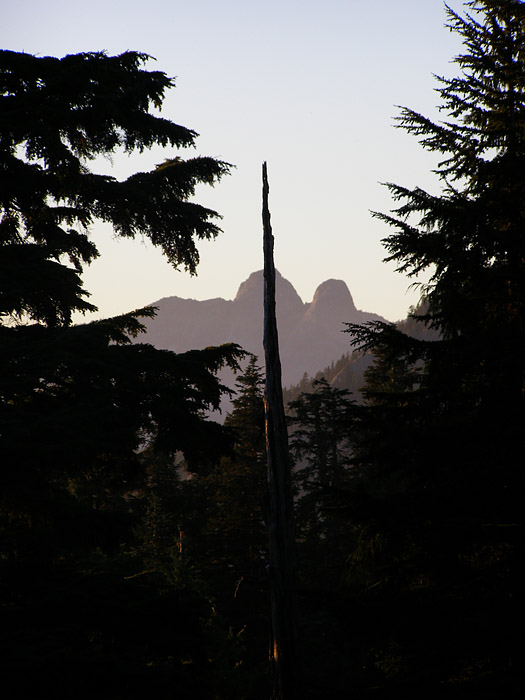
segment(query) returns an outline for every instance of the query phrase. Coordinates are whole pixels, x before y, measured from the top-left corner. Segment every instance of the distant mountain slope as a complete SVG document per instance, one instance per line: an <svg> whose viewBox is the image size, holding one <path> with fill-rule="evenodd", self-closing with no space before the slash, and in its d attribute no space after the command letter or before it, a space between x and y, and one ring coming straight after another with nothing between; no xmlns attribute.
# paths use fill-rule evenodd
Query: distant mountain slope
<svg viewBox="0 0 525 700"><path fill-rule="evenodd" d="M376 314L357 310L345 282L338 280L328 280L319 285L311 303L304 303L290 282L277 273L276 282L276 307L279 335L283 382L285 386L299 382L305 373L312 375L350 350L350 335L342 332L345 322L360 323L370 320L385 320ZM263 365L262 335L263 331L263 271L253 272L241 285L234 300L218 298L202 301L170 297L151 303L159 308L156 318L146 321L147 333L139 338L140 342L148 342L159 348L171 349L177 352L230 342L235 342L256 355Z"/></svg>
<svg viewBox="0 0 525 700"><path fill-rule="evenodd" d="M365 383L365 373L367 369L373 362L373 356L368 352L364 353L357 352L346 352L337 360L332 362L314 374L304 374L300 381L294 385L288 385L284 390L284 399L285 405L294 400L302 393L307 393L312 391L315 380L323 378L330 384L339 389L345 389L352 392L354 399L359 402L362 400L361 391ZM397 328L409 336L426 341L434 341L440 338L439 332L429 328L423 323L416 320L412 315L396 323ZM426 314L426 305L422 304L415 309L410 310L412 314L422 315Z"/></svg>

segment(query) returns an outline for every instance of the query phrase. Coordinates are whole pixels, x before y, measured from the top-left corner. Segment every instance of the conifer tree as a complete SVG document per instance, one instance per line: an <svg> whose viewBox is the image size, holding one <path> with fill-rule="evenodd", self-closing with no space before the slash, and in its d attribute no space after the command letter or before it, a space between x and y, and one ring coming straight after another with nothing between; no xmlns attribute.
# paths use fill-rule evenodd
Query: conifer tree
<svg viewBox="0 0 525 700"><path fill-rule="evenodd" d="M119 237L145 236L163 251L169 262L194 273L199 259L195 241L217 236L216 213L190 200L198 183L214 183L229 171L226 163L202 156L185 160L174 154L150 172L137 173L122 181L96 172L96 158L142 151L156 145L178 149L194 145L197 133L154 114L173 82L162 72L144 70L147 55L130 51L116 57L92 52L58 58L0 51L0 446L2 477L0 512L0 564L4 598L2 628L3 661L15 669L21 695L58 694L57 678L63 676L64 696L137 697L156 684L186 676L178 661L165 664L162 659L203 656L194 636L192 651L170 638L168 629L157 623L159 638L152 644L152 622L146 611L148 606L164 619L177 612L183 629L186 625L178 595L146 577L135 578L141 571L141 561L121 561L130 544L138 515L133 500L147 478L141 453L147 447L170 454L181 449L189 460L215 459L226 441L223 429L205 417L207 411L218 407L225 389L215 375L225 363L235 368L241 352L235 345L177 354L130 341L142 330L141 319L155 313L148 307L111 319L73 326L72 313L94 311L82 282L82 269L99 255L89 233L96 221L108 222ZM201 602L192 597L189 630L203 617ZM110 676L111 658L121 687L117 688ZM132 611L143 604L144 616ZM128 629L132 618L137 629Z"/></svg>
<svg viewBox="0 0 525 700"><path fill-rule="evenodd" d="M237 393L233 401L233 411L226 417L225 425L233 429L235 436L235 444L237 452L242 455L257 459L260 463L264 463L265 440L264 433L264 416L263 393L264 380L263 373L257 365L257 357L252 354L245 369L236 380Z"/></svg>
<svg viewBox="0 0 525 700"><path fill-rule="evenodd" d="M339 516L343 502L341 496L349 479L349 472L352 454L351 446L354 422L356 418L356 408L347 391L330 386L325 378L314 380L311 392L304 392L295 400L288 404L290 428L290 451L295 461L294 478L296 494L295 505L297 540L301 550L300 562L303 574L315 579L320 576L324 586L333 583L333 572L337 580L344 555L340 550L344 527ZM324 566L320 569L319 564L321 553Z"/></svg>
<svg viewBox="0 0 525 700"><path fill-rule="evenodd" d="M331 387L323 377L313 382L312 392L303 393L287 407L291 412L289 421L293 429L291 436L291 451L295 458L302 465L295 471L295 478L303 495L299 499L313 500L307 508L310 518L318 518L323 489L328 490L342 487L351 455L351 445L350 426L353 415L353 404L348 391Z"/></svg>
<svg viewBox="0 0 525 700"><path fill-rule="evenodd" d="M525 237L523 205L525 189L525 65L523 49L525 38L525 4L519 0L467 2L471 13L463 17L447 8L449 27L464 39L465 53L455 59L462 72L455 79L439 78L438 88L446 121L435 123L411 109L402 109L398 125L419 138L424 147L442 156L437 171L444 189L437 195L392 184L388 186L394 198L402 203L393 213L376 215L397 230L384 240L389 260L397 263L400 271L413 275L429 271L431 280L422 288L429 310L418 319L440 333L443 339L435 342L418 341L380 323L354 329L362 346L404 359L405 367L423 366L420 379L409 390L416 389L420 412L434 415L435 427L426 437L435 444L435 463L463 463L461 471L469 479L484 480L487 487L502 496L521 480L515 455L522 431L525 369ZM480 445L491 435L490 451Z"/></svg>
<svg viewBox="0 0 525 700"><path fill-rule="evenodd" d="M203 479L210 502L207 508L208 563L213 563L220 577L226 572L235 586L242 580L245 587L255 580L259 586L264 578L264 568L267 563L267 538L264 508L267 487L266 476L263 391L264 380L255 356L251 356L247 366L236 382L237 394L233 402L233 409L225 421L225 428L230 431L233 447L231 455L223 457L210 474Z"/></svg>
<svg viewBox="0 0 525 700"><path fill-rule="evenodd" d="M195 239L216 236L216 213L189 201L198 182L214 182L229 170L227 164L208 158L171 158L149 173L138 173L122 181L90 170L96 157L147 149L156 144L178 148L194 145L196 133L149 112L152 106L160 108L166 90L174 84L164 73L143 70L147 56L133 51L114 57L101 53L77 54L61 59L2 51L0 55L0 155L2 182L0 200L0 318L2 382L3 464L13 508L30 480L38 493L37 483L61 482L66 492L72 484L68 480L86 479L91 469L118 471L117 464L127 464L130 479L135 450L153 440L169 449L201 450L203 442L195 438L204 427L203 410L218 405L223 388L211 374L226 362L235 362L234 346L180 356L139 345L130 346L130 339L141 331L140 317L154 314L151 308L87 325L71 326L72 312L95 310L82 283L82 268L99 255L90 237L90 226L97 220L109 222L120 236L145 235L164 252L170 262L195 272L198 259Z"/></svg>
<svg viewBox="0 0 525 700"><path fill-rule="evenodd" d="M119 56L94 53L42 58L10 51L0 51L0 155L2 164L1 201L1 266L2 288L0 311L3 317L13 315L51 326L69 324L73 311L93 311L81 282L82 268L99 255L87 232L95 219L110 223L117 235L130 238L143 234L164 252L169 261L194 273L199 259L195 239L209 239L217 236L216 213L190 201L198 182L214 183L228 171L228 164L204 156L185 160L177 156L169 158L149 173L137 173L121 181L111 176L98 174L89 167L98 156L109 157L116 152L141 152L155 145L179 149L194 146L197 133L150 112L150 108L160 108L166 91L175 83L163 73L144 70L148 55L129 51Z"/></svg>
<svg viewBox="0 0 525 700"><path fill-rule="evenodd" d="M464 39L464 53L455 59L461 71L456 78L437 78L444 120L436 123L415 111L403 108L398 123L441 159L436 171L443 185L440 195L389 183L390 191L399 204L393 213L376 215L395 230L384 241L390 260L411 277L426 271L431 279L422 289L428 310L415 319L438 333L436 340L410 337L391 325L377 323L351 328L362 348L374 351L377 365L368 372L367 398L355 454L355 473L360 475L360 498L354 519L362 521L361 544L350 556L349 580L361 582L391 603L404 597L399 619L391 627L404 626L406 637L417 634L422 648L447 651L438 670L431 670L421 658L411 672L398 669L399 677L418 673L418 683L430 683L431 677L482 693L490 687L496 696L518 686L510 660L521 644L515 620L518 616L516 579L523 551L523 491L525 340L524 331L525 283L525 4L520 0L472 0L463 16L447 8L448 26ZM399 657L410 668L410 651L405 656L403 635L397 637ZM420 589L440 615L433 615L415 592Z"/></svg>
<svg viewBox="0 0 525 700"><path fill-rule="evenodd" d="M236 675L245 686L244 694L238 693L238 697L265 697L264 690L267 680L267 586L268 538L266 522L267 490L263 390L264 380L255 356L251 356L247 365L236 381L237 393L233 401L233 411L226 417L225 427L231 438L231 450L210 468L193 471L186 480L180 481L167 501L165 489L160 494L160 511L167 509L177 524L177 530L171 533L171 546L179 538L178 525L183 532L179 560L182 571L189 571L200 580L208 595L212 597L217 614L226 621L232 632L232 637L240 642L242 651L237 658Z"/></svg>

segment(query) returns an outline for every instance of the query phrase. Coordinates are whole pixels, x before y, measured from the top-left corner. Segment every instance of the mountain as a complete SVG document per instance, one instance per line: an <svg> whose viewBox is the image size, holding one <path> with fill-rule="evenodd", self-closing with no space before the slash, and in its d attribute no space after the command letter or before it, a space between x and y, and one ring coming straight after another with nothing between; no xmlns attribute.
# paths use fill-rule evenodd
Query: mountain
<svg viewBox="0 0 525 700"><path fill-rule="evenodd" d="M353 395L353 399L359 402L362 401L361 391L365 383L365 373L374 360L372 353L350 352L346 351L338 360L332 362L315 373L303 376L297 384L286 386L283 390L285 407L289 402L298 398L301 393L310 393L313 389L315 380L323 378L333 387L350 391ZM429 307L425 301L410 310L411 315L395 324L398 329L405 334L419 340L430 342L439 340L441 337L439 331L428 327L423 323L416 320L416 316L426 316Z"/></svg>
<svg viewBox="0 0 525 700"><path fill-rule="evenodd" d="M360 323L370 320L385 320L376 314L361 311L356 308L347 285L341 280L328 280L319 285L311 303L304 303L290 282L276 272L276 308L283 380L285 386L299 382L305 372L312 375L350 350L350 336L342 332L345 322ZM139 338L139 342L147 342L157 347L178 352L231 342L235 342L259 357L260 364L263 365L263 271L253 272L240 286L234 300L218 298L201 301L176 297L163 298L150 304L158 308L157 317L146 320L147 333Z"/></svg>

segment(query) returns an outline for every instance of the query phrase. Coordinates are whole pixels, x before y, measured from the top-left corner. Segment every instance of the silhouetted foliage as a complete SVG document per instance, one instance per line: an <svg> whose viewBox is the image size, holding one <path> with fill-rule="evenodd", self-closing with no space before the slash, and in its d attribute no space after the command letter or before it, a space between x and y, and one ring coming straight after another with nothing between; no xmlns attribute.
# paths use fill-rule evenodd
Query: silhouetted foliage
<svg viewBox="0 0 525 700"><path fill-rule="evenodd" d="M215 569L223 575L227 570L233 590L241 585L246 586L255 580L259 585L265 577L265 568L267 564L267 537L264 508L267 489L263 396L263 378L256 358L252 356L246 368L236 381L237 391L232 411L225 420L225 428L231 432L233 443L232 455L222 457L210 474L204 478L207 491L212 501L207 507L206 535L210 543L208 548L207 565L215 565Z"/></svg>
<svg viewBox="0 0 525 700"><path fill-rule="evenodd" d="M382 668L384 682L428 689L442 683L453 692L481 692L482 686L503 695L519 683L511 661L520 645L514 620L522 613L516 602L518 565L523 551L523 490L525 341L524 336L525 268L523 215L525 159L525 4L519 0L483 1L466 3L473 14L462 17L447 8L449 26L464 38L465 53L456 59L462 73L455 79L437 78L446 120L437 124L409 109L402 109L398 125L419 137L423 146L443 157L436 171L444 186L440 195L390 184L389 189L400 204L393 214L376 214L396 230L385 241L389 260L397 263L400 271L413 275L429 271L431 280L422 289L427 308L414 320L436 333L432 340L413 332L411 338L390 324L376 323L349 327L360 349L374 353L376 363L366 373L365 397L369 401L355 448L354 508L357 522L361 522L360 541L350 556L347 580L351 590L372 590L377 605L398 606L398 612L388 614L394 632L375 665ZM427 660L439 653L443 656L437 666Z"/></svg>
<svg viewBox="0 0 525 700"><path fill-rule="evenodd" d="M261 374L254 357L239 377L232 411L223 428L206 417L225 393L215 373L224 363L235 367L242 352L233 345L176 355L134 342L152 308L89 324L71 325L72 313L91 310L81 271L98 254L88 230L98 218L111 223L119 236L145 235L174 262L194 272L198 259L194 240L216 236L215 213L189 201L196 184L220 179L229 166L209 158L170 159L150 173L137 174L122 182L89 171L97 156L161 146L192 146L197 134L150 113L173 82L162 73L144 71L144 54L82 54L58 60L0 51L0 413L0 450L3 482L0 523L1 643L4 685L15 682L20 696L129 699L141 697L267 698L267 565L265 440ZM523 550L524 361L525 5L521 0L481 0L467 3L471 16L447 10L450 27L464 38L466 53L455 60L463 72L453 80L438 78L445 122L436 124L411 110L402 109L399 125L443 157L437 171L444 187L440 196L389 184L399 207L391 214L377 214L395 230L385 241L389 257L404 273L430 272L430 282L422 288L422 302L405 322L352 326L359 350L290 390L297 483L300 581L296 595L299 622L297 696L303 698L519 697L522 690L521 590ZM363 390L354 403L346 389Z"/></svg>
<svg viewBox="0 0 525 700"><path fill-rule="evenodd" d="M314 547L313 558L317 560L322 549L325 565L322 576L328 578L327 563L329 551L337 548L340 533L338 511L341 504L339 497L348 480L351 457L352 424L356 417L354 404L347 391L331 387L325 379L314 380L313 389L310 393L302 393L299 398L289 404L291 433L290 438L290 448L295 461L294 479L296 486L296 524L298 541L305 550Z"/></svg>
<svg viewBox="0 0 525 700"><path fill-rule="evenodd" d="M265 521L265 507L267 492L262 374L256 364L256 358L252 355L245 370L237 379L237 393L233 403L233 412L226 417L225 426L231 437L231 451L206 470L188 471L187 463L181 463L177 470L172 461L149 459L151 477L146 496L148 515L143 533L145 554L149 557L151 568L161 566L174 581L186 580L212 600L217 616L231 630L230 653L236 662L230 666L230 681L238 698L268 697L267 680L267 590L268 539Z"/></svg>
<svg viewBox="0 0 525 700"><path fill-rule="evenodd" d="M305 373L299 383L283 389L283 394L286 406L299 398L300 394L307 394L313 391L315 383L323 380L335 388L348 391L354 395L355 400L359 402L361 398L360 391L363 386L365 369L371 363L371 358L365 354L357 352L350 352L345 354L325 368L321 369L312 376Z"/></svg>
<svg viewBox="0 0 525 700"><path fill-rule="evenodd" d="M136 497L147 484L144 449L171 454L182 450L189 461L215 461L228 439L222 428L206 418L206 411L217 408L225 390L215 375L225 364L235 369L242 352L235 344L177 355L130 341L142 330L141 319L155 313L150 307L111 319L72 326L72 313L94 311L82 282L82 269L99 255L89 233L94 221L108 221L119 236L145 235L164 252L170 262L194 272L199 258L194 240L216 236L216 213L189 200L198 183L213 183L228 171L228 164L209 158L171 158L149 173L138 173L122 181L90 170L97 157L146 149L154 145L181 147L194 145L196 133L149 112L150 107L160 108L166 90L174 84L164 73L143 70L148 56L131 51L118 56L95 53L72 55L61 59L2 51L0 55L0 448L2 458L1 567L5 619L1 628L6 687L17 678L22 695L140 697L147 690L162 693L174 682L188 688L198 682L204 695L215 693L206 685L211 677L219 678L206 637L206 625L214 626L212 608L194 589L174 590L164 572L148 575L132 543L141 512ZM177 617L177 631L170 631L169 616Z"/></svg>

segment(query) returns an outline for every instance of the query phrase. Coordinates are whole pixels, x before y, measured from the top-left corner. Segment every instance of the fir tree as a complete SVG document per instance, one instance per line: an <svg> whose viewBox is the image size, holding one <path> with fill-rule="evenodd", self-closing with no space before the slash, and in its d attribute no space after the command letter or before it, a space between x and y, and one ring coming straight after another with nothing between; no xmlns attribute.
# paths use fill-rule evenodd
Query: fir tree
<svg viewBox="0 0 525 700"><path fill-rule="evenodd" d="M231 434L233 443L232 455L223 457L204 481L210 502L207 509L208 513L206 532L210 543L208 558L219 572L228 571L228 576L236 587L242 579L245 587L255 580L259 585L264 578L264 569L267 563L267 537L264 508L267 487L263 393L263 378L255 356L251 356L246 368L236 381L237 394L233 402L233 409L224 422Z"/></svg>
<svg viewBox="0 0 525 700"><path fill-rule="evenodd" d="M120 236L148 235L175 266L183 265L193 272L198 260L194 239L216 235L215 213L189 201L198 182L212 182L228 171L228 165L208 158L171 159L151 172L135 174L124 181L92 172L88 166L98 156L108 156L117 150L141 151L155 144L180 148L194 144L196 133L150 113L150 106L160 107L166 90L174 84L162 72L148 72L142 68L148 57L135 51L112 57L102 53L80 54L58 59L4 51L0 53L0 156L2 178L0 223L2 415L3 462L7 477L7 499L15 509L29 481L38 492L37 483L60 483L67 493L72 480L88 479L89 470L117 472L124 463L131 479L136 449L152 441L167 449L202 450L198 432L204 429L203 410L218 405L223 389L212 373L226 362L235 362L235 347L188 353L180 356L129 343L141 330L140 316L152 316L154 309L144 309L116 318L80 326L70 324L73 311L91 312L81 280L82 268L99 254L88 233L95 220L108 221Z"/></svg>
<svg viewBox="0 0 525 700"><path fill-rule="evenodd" d="M376 215L397 230L385 240L389 260L397 263L400 271L413 275L430 270L431 278L423 290L429 311L418 319L440 333L443 339L433 342L418 341L379 323L356 329L363 347L379 349L384 356L403 358L407 367L422 367L421 375L409 390L416 389L420 410L436 421L435 429L426 437L435 444L435 463L462 463L463 489L470 480L484 481L493 502L522 482L516 460L522 432L525 367L524 307L525 301L525 234L523 223L525 144L525 64L522 47L525 40L525 4L517 0L467 3L473 14L461 17L448 8L449 26L463 37L466 51L455 60L463 72L455 79L439 78L439 91L448 120L436 124L412 110L402 109L399 126L418 136L425 147L443 156L437 171L443 183L443 193L434 196L418 188L412 190L396 185L388 185L395 199L403 202L392 215ZM489 449L484 443L490 434Z"/></svg>
<svg viewBox="0 0 525 700"><path fill-rule="evenodd" d="M296 488L295 511L298 543L302 551L301 564L307 576L316 578L320 576L324 586L333 581L333 570L337 578L341 565L341 538L345 529L340 516L345 502L341 497L350 477L349 471L352 454L353 423L356 419L356 408L348 391L331 387L325 379L318 379L313 382L312 392L303 393L295 400L289 403L291 433L290 438L290 449L295 461L294 478ZM319 561L322 554L323 568L319 569Z"/></svg>
<svg viewBox="0 0 525 700"><path fill-rule="evenodd" d="M525 186L525 5L521 0L477 1L466 3L470 13L462 16L447 8L449 27L464 39L465 52L455 60L461 71L457 78L438 78L444 122L435 123L411 109L402 109L398 125L420 138L422 145L442 157L436 171L443 186L440 194L388 184L399 205L392 214L376 214L396 230L384 240L389 258L406 274L430 273L430 281L421 289L429 309L416 320L439 334L432 341L410 336L385 323L352 328L362 349L371 349L377 356L365 392L369 400L357 441L355 460L361 490L354 516L363 523L361 543L350 556L349 580L374 589L386 601L403 599L398 626L402 623L408 636L417 634L422 648L447 649L439 669L425 668L421 659L414 665L399 636L398 679L420 673L418 683L430 683L431 677L479 692L505 693L516 684L510 660L520 644L514 620L522 611L508 600L516 600L516 578L523 550L522 526L525 344L524 340L525 262L524 194Z"/></svg>
<svg viewBox="0 0 525 700"><path fill-rule="evenodd" d="M177 517L182 526L181 556L182 566L203 581L208 595L213 597L218 614L226 620L233 634L243 644L243 652L238 663L237 674L246 685L245 694L238 697L259 697L269 695L265 690L267 682L267 591L268 537L266 524L267 494L267 481L263 390L264 380L255 356L251 356L246 367L236 380L237 393L233 402L233 411L226 417L225 426L231 437L232 452L218 460L211 469L193 471L187 480L179 483L179 496L171 501L179 510Z"/></svg>
<svg viewBox="0 0 525 700"><path fill-rule="evenodd" d="M116 318L73 326L72 313L94 311L82 282L82 269L99 255L89 233L95 221L107 221L121 237L147 236L173 264L194 272L199 259L195 241L217 236L216 213L190 201L197 184L217 182L228 170L228 164L204 156L186 160L173 155L151 172L135 174L123 181L93 171L97 157L144 150L156 145L180 149L195 144L196 133L152 113L174 82L163 73L144 70L148 56L130 51L119 56L91 53L55 58L1 51L0 60L0 452L2 456L1 561L5 615L2 626L4 661L22 682L21 695L50 694L60 697L58 675L65 668L63 696L139 697L146 686L181 681L188 677L179 661L186 652L202 670L208 661L199 620L211 617L211 609L189 590L186 621L183 596L166 588L166 582L142 576L142 561L128 557L138 514L134 502L147 477L141 453L147 446L171 454L181 449L189 460L217 459L217 452L228 442L221 427L206 418L206 412L217 407L225 390L215 375L225 363L235 368L242 353L235 345L177 354L130 341L142 330L141 318L155 313L149 307ZM153 635L151 617L179 614L179 623L190 633L185 651L184 633L178 642L170 638L168 626L159 624L156 643L143 643ZM118 690L110 678L111 672L120 682ZM126 620L137 620L133 633Z"/></svg>
<svg viewBox="0 0 525 700"><path fill-rule="evenodd" d="M90 225L96 220L107 221L118 235L125 237L147 236L174 265L182 265L194 274L199 259L195 239L209 239L217 236L216 213L190 201L198 182L214 183L230 169L226 163L202 156L186 160L178 156L167 159L150 173L137 173L122 181L92 171L89 166L99 156L109 157L117 151L140 152L155 145L180 149L194 145L197 133L149 112L152 107L160 108L166 91L175 84L163 73L144 70L147 55L129 51L119 56L91 53L66 56L61 59L0 51L0 138L2 219L0 224L2 290L0 297L0 313L54 326L70 323L72 311L93 311L80 277L83 267L99 255L88 234Z"/></svg>

